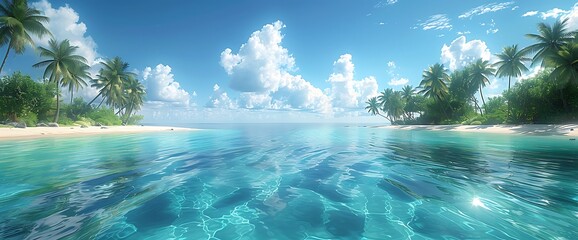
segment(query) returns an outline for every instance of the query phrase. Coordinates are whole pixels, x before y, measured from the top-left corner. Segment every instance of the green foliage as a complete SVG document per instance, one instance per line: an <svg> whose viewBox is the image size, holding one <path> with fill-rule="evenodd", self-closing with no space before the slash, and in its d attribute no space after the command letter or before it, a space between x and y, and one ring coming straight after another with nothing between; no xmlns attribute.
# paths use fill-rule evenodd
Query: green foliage
<svg viewBox="0 0 578 240"><path fill-rule="evenodd" d="M29 76L17 72L9 76L4 76L0 81L0 116L4 119L8 118L13 121L17 121L20 116L26 116L30 113L37 117L44 118L49 110L53 100L53 87L48 84L39 83L32 80Z"/></svg>
<svg viewBox="0 0 578 240"><path fill-rule="evenodd" d="M93 110L91 106L86 104L86 102L81 98L75 98L72 103L72 104L63 106L63 112L65 112L67 117L71 119L78 120L84 116L85 116Z"/></svg>
<svg viewBox="0 0 578 240"><path fill-rule="evenodd" d="M38 119L36 114L32 112L28 112L21 116L19 120L20 122L24 122L27 126L36 126L37 122L38 124Z"/></svg>
<svg viewBox="0 0 578 240"><path fill-rule="evenodd" d="M110 108L99 108L87 114L87 117L93 120L94 120L95 123L99 123L103 125L120 125L123 123L122 122L116 114L115 116L114 110Z"/></svg>
<svg viewBox="0 0 578 240"><path fill-rule="evenodd" d="M505 98L508 99L511 109L510 121L517 123L548 123L561 122L570 120L574 120L578 118L578 88L567 85L561 89L556 82L550 80L550 71L545 71L533 78L516 83L515 87L508 93L504 93ZM565 100L567 104L567 108L571 111L566 111L564 105Z"/></svg>
<svg viewBox="0 0 578 240"><path fill-rule="evenodd" d="M39 37L49 34L49 32L42 23L48 22L48 17L42 16L40 11L34 8L30 8L26 0L6 0L1 4L2 16L0 19L0 46L8 45L5 56L0 67L0 72L2 72L5 62L9 54L10 50L14 50L17 54L21 54L24 52L26 45L34 45L33 39L30 35L35 35Z"/></svg>
<svg viewBox="0 0 578 240"><path fill-rule="evenodd" d="M505 123L507 118L507 107L508 109L507 103L505 98L501 96L497 96L499 97L491 97L486 104L485 108L486 116L485 114L486 120L484 124L492 125Z"/></svg>
<svg viewBox="0 0 578 240"><path fill-rule="evenodd" d="M141 123L144 118L144 116L142 115L131 115L128 119L126 123L128 125L137 125Z"/></svg>

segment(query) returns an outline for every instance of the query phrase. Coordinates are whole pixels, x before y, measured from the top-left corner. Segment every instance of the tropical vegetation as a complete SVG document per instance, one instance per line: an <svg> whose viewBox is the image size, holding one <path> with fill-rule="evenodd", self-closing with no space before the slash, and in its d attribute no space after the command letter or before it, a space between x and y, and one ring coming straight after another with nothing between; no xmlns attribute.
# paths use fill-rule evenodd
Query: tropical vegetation
<svg viewBox="0 0 578 240"><path fill-rule="evenodd" d="M40 122L54 122L67 125L91 125L100 124L109 125L134 124L143 119L141 115L135 115L144 103L145 89L141 82L137 79L137 75L129 71L129 64L118 57L102 62L101 67L94 79L86 59L80 55L76 54L78 47L73 45L66 39L61 40L51 39L46 47L36 47L42 60L32 66L44 69L43 80L35 81L28 75L18 72L0 78L0 122L23 122L30 126ZM12 50L18 54L23 53L27 46L35 47L35 43L32 36L40 38L52 34L42 25L50 20L39 11L31 7L26 0L5 0L0 6L0 47L6 46L6 52L0 67L0 73L4 67L8 56ZM81 98L73 98L75 93L89 84L99 90L98 94L91 102L87 103ZM66 88L70 97L70 104L65 104L61 98L61 88ZM92 102L100 98L100 102L96 107Z"/></svg>
<svg viewBox="0 0 578 240"><path fill-rule="evenodd" d="M400 92L389 88L383 90L379 95L368 100L366 109L370 114L382 116L394 124L491 124L514 123L561 123L578 120L578 45L577 32L568 31L567 20L559 20L551 25L544 23L538 24L538 33L527 34L535 43L520 49L517 44L505 47L501 53L495 54L497 61L492 64L486 59L477 59L461 69L449 72L443 64L436 63L425 69L419 86L415 89L410 86L404 86ZM509 87L500 96L490 97L487 102L483 94L484 87L488 86L492 78L507 78ZM518 82L511 86L512 79L518 78L528 71L528 65L542 66L541 72L535 76ZM477 93L482 103L478 102Z"/></svg>

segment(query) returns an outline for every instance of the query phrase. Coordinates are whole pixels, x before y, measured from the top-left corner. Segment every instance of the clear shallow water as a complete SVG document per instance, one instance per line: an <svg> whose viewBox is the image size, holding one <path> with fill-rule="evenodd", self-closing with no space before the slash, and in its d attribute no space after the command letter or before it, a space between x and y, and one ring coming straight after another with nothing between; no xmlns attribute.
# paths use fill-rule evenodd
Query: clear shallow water
<svg viewBox="0 0 578 240"><path fill-rule="evenodd" d="M9 141L0 141L0 239L356 239L577 239L578 232L578 142L562 137L531 137L439 132L388 130L360 126L322 125L245 125L241 126L201 125L210 129L201 131Z"/></svg>

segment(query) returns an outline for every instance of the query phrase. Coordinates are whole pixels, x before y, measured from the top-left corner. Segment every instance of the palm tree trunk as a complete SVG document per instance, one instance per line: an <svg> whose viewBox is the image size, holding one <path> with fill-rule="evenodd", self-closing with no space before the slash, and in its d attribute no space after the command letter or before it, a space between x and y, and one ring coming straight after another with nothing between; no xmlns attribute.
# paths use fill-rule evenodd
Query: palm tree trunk
<svg viewBox="0 0 578 240"><path fill-rule="evenodd" d="M133 106L129 107L125 113L126 117L124 123L128 125L128 121L130 117L130 116L132 113L132 107Z"/></svg>
<svg viewBox="0 0 578 240"><path fill-rule="evenodd" d="M109 83L103 87L97 96L91 100L88 104L89 105L93 103L98 97L102 95L103 92L102 89L108 88L107 87L111 84ZM101 103L102 105L102 102ZM99 105L100 107L100 104Z"/></svg>
<svg viewBox="0 0 578 240"><path fill-rule="evenodd" d="M9 54L11 48L10 45L11 47L11 42L9 43L7 48L8 48L4 57L2 63L0 67L0 73L1 73L4 66L7 58Z"/></svg>
<svg viewBox="0 0 578 240"><path fill-rule="evenodd" d="M56 112L54 120L54 123L58 123L59 113L60 109L59 96L59 85L57 82L56 97Z"/></svg>
<svg viewBox="0 0 578 240"><path fill-rule="evenodd" d="M485 101L484 99L481 84L479 87L481 99L482 99L482 105L484 108L485 111ZM482 110L480 107L480 112L483 117L483 115Z"/></svg>
<svg viewBox="0 0 578 240"><path fill-rule="evenodd" d="M387 120L390 121L391 124L394 125L393 121L388 117L384 115L383 115L380 113L377 114L383 117Z"/></svg>
<svg viewBox="0 0 578 240"><path fill-rule="evenodd" d="M564 92L564 88L560 88L560 94L562 101L563 107L566 113L567 112L568 114L569 110L568 105L566 100L565 97Z"/></svg>
<svg viewBox="0 0 578 240"><path fill-rule="evenodd" d="M99 92L99 94L97 94L97 96L90 101L87 105L90 106L98 97L102 95L102 92Z"/></svg>
<svg viewBox="0 0 578 240"><path fill-rule="evenodd" d="M506 121L509 121L510 117L510 111L511 113L510 107L510 103L509 99L505 99L507 100L507 114ZM509 95L510 91L510 88L511 76L509 76L508 79L508 96L511 96Z"/></svg>
<svg viewBox="0 0 578 240"><path fill-rule="evenodd" d="M480 112L480 114L482 114L481 110L482 112L481 108L478 103L476 98L472 95L470 100L474 102L475 105L475 109L476 107Z"/></svg>
<svg viewBox="0 0 578 240"><path fill-rule="evenodd" d="M100 108L101 104L103 103L105 99L103 98L97 107L98 108Z"/></svg>

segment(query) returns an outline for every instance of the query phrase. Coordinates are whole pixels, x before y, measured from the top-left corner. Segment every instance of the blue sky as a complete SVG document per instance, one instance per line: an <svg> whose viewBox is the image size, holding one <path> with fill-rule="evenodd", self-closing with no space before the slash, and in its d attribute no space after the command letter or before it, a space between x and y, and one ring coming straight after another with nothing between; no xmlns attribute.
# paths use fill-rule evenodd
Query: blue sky
<svg viewBox="0 0 578 240"><path fill-rule="evenodd" d="M535 33L538 22L550 23L559 18L568 18L572 29L578 29L578 8L575 1L547 1L535 0L513 1L425 1L394 0L382 1L373 0L265 1L148 1L49 1L29 2L52 18L48 26L58 40L67 38L80 47L78 53L86 57L96 72L102 59L119 56L129 63L147 88L147 102L141 112L145 117L145 122L285 122L289 121L384 122L378 117L369 116L363 109L365 100L386 88L400 89L405 84L416 86L420 83L422 70L437 62L443 63L452 70L460 68L472 60L480 57L492 61L494 55L510 44L529 45L530 41L523 36L527 33ZM34 50L28 49L24 55L10 55L3 75L20 69L39 80L43 71L29 67L40 60ZM495 96L501 93L507 84L504 79L492 79L492 84L484 89L484 96ZM86 88L76 95L89 99L96 95L96 89ZM44 45L47 39L39 39L39 45Z"/></svg>

